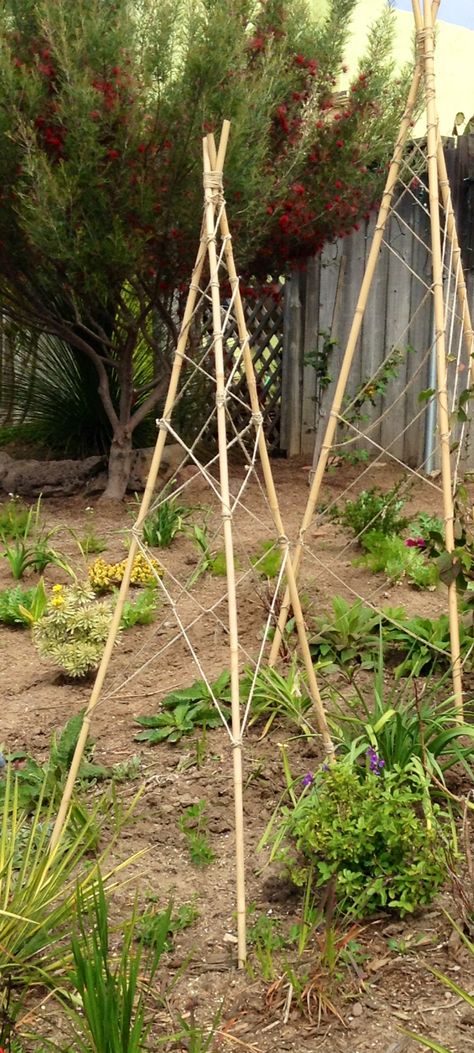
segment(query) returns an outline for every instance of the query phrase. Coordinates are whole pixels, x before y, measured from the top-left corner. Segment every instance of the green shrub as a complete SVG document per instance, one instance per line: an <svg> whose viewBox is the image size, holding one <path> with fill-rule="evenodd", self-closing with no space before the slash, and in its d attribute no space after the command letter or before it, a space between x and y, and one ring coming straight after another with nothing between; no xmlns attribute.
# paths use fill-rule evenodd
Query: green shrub
<svg viewBox="0 0 474 1053"><path fill-rule="evenodd" d="M376 530L385 535L400 534L408 524L409 520L400 515L404 502L397 494L400 488L399 483L390 490L384 493L377 487L362 491L353 501L347 500L341 516L341 522L353 531L356 537L371 529Z"/></svg>
<svg viewBox="0 0 474 1053"><path fill-rule="evenodd" d="M419 548L410 546L403 538L395 536L388 536L380 530L370 530L361 539L361 544L367 555L357 561L358 565L366 567L375 573L384 572L391 581L398 582L405 578L412 585L421 589L433 589L438 582L439 578L436 564L428 561Z"/></svg>
<svg viewBox="0 0 474 1053"><path fill-rule="evenodd" d="M323 769L311 781L294 808L285 815L277 840L286 842L286 846L280 853L295 884L305 885L312 870L315 886L325 886L332 877L336 876L336 897L339 910L361 918L386 908L403 915L431 902L443 883L447 870L439 806L431 805L426 782L416 768L409 772L385 771L371 759L368 770L342 762Z"/></svg>

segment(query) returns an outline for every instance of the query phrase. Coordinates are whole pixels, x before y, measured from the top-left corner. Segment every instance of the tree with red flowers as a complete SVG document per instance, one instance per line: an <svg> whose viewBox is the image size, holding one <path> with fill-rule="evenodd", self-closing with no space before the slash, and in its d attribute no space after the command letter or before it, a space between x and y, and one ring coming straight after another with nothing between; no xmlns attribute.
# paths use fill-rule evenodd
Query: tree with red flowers
<svg viewBox="0 0 474 1053"><path fill-rule="evenodd" d="M355 0L330 0L326 13L313 20L307 0L138 0L3 0L0 19L0 303L5 318L26 334L41 333L62 341L95 371L102 406L111 430L108 497L122 497L129 477L133 432L163 398L176 331L176 297L188 282L196 251L202 212L201 137L206 130L219 129L223 118L231 118L232 130L225 172L226 198L238 265L246 284L265 282L320 251L325 242L350 232L376 203L405 96L403 77L393 78L390 11L373 26L367 50L339 107L334 99ZM142 374L144 355L149 366L144 383Z"/></svg>

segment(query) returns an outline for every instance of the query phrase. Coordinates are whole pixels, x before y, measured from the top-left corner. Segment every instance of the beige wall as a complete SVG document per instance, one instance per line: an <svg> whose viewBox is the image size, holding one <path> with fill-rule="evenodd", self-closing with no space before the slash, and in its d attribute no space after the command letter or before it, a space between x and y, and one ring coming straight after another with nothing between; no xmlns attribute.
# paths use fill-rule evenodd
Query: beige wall
<svg viewBox="0 0 474 1053"><path fill-rule="evenodd" d="M474 31L438 20L436 59L437 81L437 97L441 131L444 136L452 134L456 113L463 112L467 122L474 114ZM353 20L353 32L347 55L347 63L354 69L367 41L367 27L384 7L386 0L360 0ZM396 38L396 52L402 62L413 58L413 17L411 13L396 11L395 16L397 29ZM415 133L424 134L425 127L423 119L417 123ZM320 1L316 0L315 7L320 10ZM342 79L340 87L346 87Z"/></svg>

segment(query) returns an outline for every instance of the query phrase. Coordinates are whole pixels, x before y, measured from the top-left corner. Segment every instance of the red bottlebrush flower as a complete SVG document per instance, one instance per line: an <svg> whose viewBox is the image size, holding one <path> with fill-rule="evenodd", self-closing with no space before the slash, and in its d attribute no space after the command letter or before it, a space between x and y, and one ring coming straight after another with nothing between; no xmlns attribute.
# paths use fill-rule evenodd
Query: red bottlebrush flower
<svg viewBox="0 0 474 1053"><path fill-rule="evenodd" d="M100 112L97 110L92 110L94 111L90 111L89 116L91 119L96 120L100 118Z"/></svg>
<svg viewBox="0 0 474 1053"><path fill-rule="evenodd" d="M41 52L41 56L44 60L48 60L51 56L51 52L49 48L44 48Z"/></svg>
<svg viewBox="0 0 474 1053"><path fill-rule="evenodd" d="M279 219L279 225L281 229L286 229L288 226L290 222L290 218L287 214L283 214Z"/></svg>
<svg viewBox="0 0 474 1053"><path fill-rule="evenodd" d="M303 195L305 192L305 187L300 183L294 183L291 188L295 194L299 195Z"/></svg>
<svg viewBox="0 0 474 1053"><path fill-rule="evenodd" d="M316 128L320 130L324 128L325 126L324 121L320 119L316 122Z"/></svg>
<svg viewBox="0 0 474 1053"><path fill-rule="evenodd" d="M343 148L344 146L344 140L340 139L336 140L336 145L339 148Z"/></svg>
<svg viewBox="0 0 474 1053"><path fill-rule="evenodd" d="M146 145L142 143L140 143L137 148L138 152L143 154L144 153L146 152Z"/></svg>
<svg viewBox="0 0 474 1053"><path fill-rule="evenodd" d="M13 65L18 68L22 67L23 65L22 61L18 58L16 56L13 60Z"/></svg>
<svg viewBox="0 0 474 1053"><path fill-rule="evenodd" d="M263 51L265 47L265 38L262 36L256 36L250 40L249 44L249 48L254 51L259 52Z"/></svg>
<svg viewBox="0 0 474 1053"><path fill-rule="evenodd" d="M274 210L273 206L269 205L266 209L266 213L269 215L273 215L274 211Z"/></svg>
<svg viewBox="0 0 474 1053"><path fill-rule="evenodd" d="M305 57L301 54L297 54L295 57L295 62L298 66L303 67L301 66L306 66L306 61Z"/></svg>
<svg viewBox="0 0 474 1053"><path fill-rule="evenodd" d="M106 156L111 160L115 160L119 158L120 157L120 153L118 150L114 149L109 149L107 152Z"/></svg>
<svg viewBox="0 0 474 1053"><path fill-rule="evenodd" d="M114 66L111 71L114 76L119 76L122 72L121 68L117 66Z"/></svg>
<svg viewBox="0 0 474 1053"><path fill-rule="evenodd" d="M343 183L338 179L337 179L334 184L336 189L340 189L343 187Z"/></svg>
<svg viewBox="0 0 474 1053"><path fill-rule="evenodd" d="M50 78L54 76L56 72L54 68L51 64L47 64L39 63L38 66L38 71L44 75Z"/></svg>
<svg viewBox="0 0 474 1053"><path fill-rule="evenodd" d="M41 115L38 115L35 119L35 126L39 128L43 127L45 125L46 121L45 117Z"/></svg>
<svg viewBox="0 0 474 1053"><path fill-rule="evenodd" d="M308 73L310 76L314 76L316 74L318 67L316 60L312 59L307 62L307 67Z"/></svg>
<svg viewBox="0 0 474 1053"><path fill-rule="evenodd" d="M163 141L163 149L168 150L170 150L172 147L172 142L169 140L167 139Z"/></svg>

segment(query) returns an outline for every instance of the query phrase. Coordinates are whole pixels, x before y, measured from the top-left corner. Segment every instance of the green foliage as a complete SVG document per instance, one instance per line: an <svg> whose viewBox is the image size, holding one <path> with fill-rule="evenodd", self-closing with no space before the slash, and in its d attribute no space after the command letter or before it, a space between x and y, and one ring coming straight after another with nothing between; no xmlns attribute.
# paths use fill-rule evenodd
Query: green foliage
<svg viewBox="0 0 474 1053"><path fill-rule="evenodd" d="M163 917L168 918L168 925L164 947L164 950L168 952L172 950L176 934L191 926L199 917L199 912L194 901L182 904L177 908L173 908L171 914L168 907L166 911L160 910L155 906L149 906L138 919L137 932L138 939L146 946L154 947L157 940L161 941L162 935Z"/></svg>
<svg viewBox="0 0 474 1053"><path fill-rule="evenodd" d="M422 589L434 589L439 579L437 567L434 563L428 562L422 552L416 546L412 547L408 546L402 538L395 535L388 535L377 530L370 530L361 537L361 543L367 554L357 561L358 565L366 567L375 573L384 572L391 581L398 582L405 579L413 586Z"/></svg>
<svg viewBox="0 0 474 1053"><path fill-rule="evenodd" d="M406 617L396 617L396 625L388 623L383 629L384 644L405 656L395 669L396 677L428 675L448 667L451 661L451 650L449 624L449 616L441 615L437 620L422 616ZM460 621L460 642L461 656L464 662L474 643L472 634Z"/></svg>
<svg viewBox="0 0 474 1053"><path fill-rule="evenodd" d="M186 518L190 515L192 509L179 502L178 496L168 496L163 499L155 510L149 513L144 521L142 529L144 541L148 546L169 547L177 535L184 530Z"/></svg>
<svg viewBox="0 0 474 1053"><path fill-rule="evenodd" d="M33 640L40 656L54 662L67 675L74 678L84 677L98 666L109 632L112 615L112 608L109 600L98 601L92 589L78 584L63 589L59 585L53 597L49 602L43 616L33 627Z"/></svg>
<svg viewBox="0 0 474 1053"><path fill-rule="evenodd" d="M463 765L468 776L472 779L472 762L474 758L474 727L459 723L459 712L452 699L438 700L443 683L422 687L410 677L402 687L399 682L390 687L386 679L382 650L374 678L373 695L360 688L355 696L338 706L333 702L330 724L338 755L350 755L353 759L369 757L374 767L380 767L380 761L386 770L407 770L413 759L417 760L428 775L434 774L439 781L444 781L445 772L459 764Z"/></svg>
<svg viewBox="0 0 474 1053"><path fill-rule="evenodd" d="M54 853L50 852L49 842L55 810L52 803L46 809L42 792L31 817L20 805L20 791L18 779L8 764L1 803L0 864L0 901L5 905L0 915L0 969L3 995L11 985L19 991L23 986L30 990L37 984L56 989L63 969L65 952L59 941L69 933L78 887L86 902L94 883L99 861L90 857L97 837L97 809L77 831L73 815L68 818ZM102 856L103 863L114 844L113 837ZM5 1027L8 1021L2 1019L0 1026Z"/></svg>
<svg viewBox="0 0 474 1053"><path fill-rule="evenodd" d="M8 500L0 506L0 537L4 540L10 538L15 539L27 537L31 524L33 510L27 506L16 495L11 495Z"/></svg>
<svg viewBox="0 0 474 1053"><path fill-rule="evenodd" d="M431 806L427 785L421 772L415 767L408 772L393 770L379 775L341 761L317 773L308 792L304 791L292 810L286 809L277 838L277 845L285 838L287 848L281 853L293 882L301 886L306 883L309 869L313 868L315 887L324 886L335 876L337 909L357 917L363 917L383 909L393 910L403 915L431 902L445 879L447 870L440 811L437 805Z"/></svg>
<svg viewBox="0 0 474 1053"><path fill-rule="evenodd" d="M359 601L351 605L341 597L335 596L332 601L333 613L319 616L315 620L316 631L310 641L310 648L313 656L330 659L336 664L349 671L353 671L358 667L365 669L372 669L377 661L380 615Z"/></svg>
<svg viewBox="0 0 474 1053"><path fill-rule="evenodd" d="M201 136L210 128L218 132L224 115L233 121L226 168L226 196L231 228L236 233L237 267L248 281L286 272L292 260L313 256L328 241L353 229L377 199L383 186L387 149L406 100L405 73L394 78L391 51L393 16L387 10L372 28L367 51L353 75L348 99L337 121L330 116L334 89L357 0L330 0L326 14L315 23L304 0L252 5L242 0L230 6L226 0L161 0L159 5L58 0L5 1L0 15L0 180L4 195L0 224L0 292L10 346L26 345L22 359L27 368L4 371L0 404L10 426L33 427L37 391L43 398L44 438L57 446L58 430L80 444L80 426L86 421L85 442L104 447L114 438L113 450L139 427L161 399L176 331L176 293L191 274L202 211ZM71 354L79 376L57 388L45 411L47 352L38 351L38 332L57 343L58 371ZM29 415L23 420L14 397L24 371L30 390ZM83 392L92 390L91 370L100 382L100 415Z"/></svg>
<svg viewBox="0 0 474 1053"><path fill-rule="evenodd" d="M307 693L305 685L302 681L301 672L294 660L283 677L274 667L262 667L255 678L250 705L251 724L264 722L262 738L267 734L275 721L294 724L306 735L311 736L312 729L305 716L311 706L311 701ZM250 671L241 683L241 696L243 701L248 698L254 678Z"/></svg>
<svg viewBox="0 0 474 1053"><path fill-rule="evenodd" d="M25 591L19 586L0 591L0 624L24 627L29 626L41 617L46 607L47 599L43 579L38 585Z"/></svg>
<svg viewBox="0 0 474 1053"><path fill-rule="evenodd" d="M273 579L277 577L280 571L282 560L282 553L276 541L272 540L264 541L260 544L256 554L250 558L251 564L260 575L268 579Z"/></svg>
<svg viewBox="0 0 474 1053"><path fill-rule="evenodd" d="M377 487L362 491L353 501L347 500L341 516L341 522L346 526L351 529L357 538L364 534L371 529L385 535L400 534L408 524L408 520L400 515L405 501L397 496L401 487L398 482L392 489L384 493Z"/></svg>
<svg viewBox="0 0 474 1053"><path fill-rule="evenodd" d="M208 843L206 807L206 800L201 800L195 804L189 806L179 820L179 830L184 834L192 864L200 868L210 865L215 860L215 854Z"/></svg>
<svg viewBox="0 0 474 1053"><path fill-rule="evenodd" d="M22 762L16 773L17 789L19 805L29 814L36 809L40 801L44 809L59 805L83 721L83 714L79 713L70 718L59 736L54 734L51 742L49 755L46 761L40 765L32 756L17 751L7 757L8 762ZM114 769L108 769L93 763L91 745L86 750L80 766L78 777L80 782L101 780L110 777L114 774ZM84 822L86 814L81 804L76 800L73 805L73 816L77 826ZM0 801L4 799L5 783L0 780Z"/></svg>
<svg viewBox="0 0 474 1053"><path fill-rule="evenodd" d="M160 712L153 716L144 716L136 718L136 722L146 729L135 736L136 740L153 744L164 741L176 743L185 735L203 727L212 728L220 726L222 722L218 711L213 701L213 697L219 702L221 710L227 719L229 718L230 676L225 670L209 689L204 681L197 681L187 688L174 690L160 702Z"/></svg>
<svg viewBox="0 0 474 1053"><path fill-rule="evenodd" d="M149 587L144 589L134 600L125 600L121 621L121 629L127 629L139 625L149 625L154 621L158 607L157 589Z"/></svg>
<svg viewBox="0 0 474 1053"><path fill-rule="evenodd" d="M71 938L73 967L69 972L69 980L81 1006L81 1013L71 1007L70 1014L78 1047L84 1053L138 1053L149 1048L147 1041L151 1023L146 996L165 948L171 915L171 908L164 912L157 924L151 954L146 958L144 954L144 943L139 938L139 921L136 910L125 927L118 956L113 953L106 895L99 873L87 898L78 890L75 912L76 928Z"/></svg>
<svg viewBox="0 0 474 1053"><path fill-rule="evenodd" d="M196 546L200 559L196 568L187 583L189 589L204 573L208 572L215 576L222 577L226 575L226 559L224 551L216 551L212 549L209 533L207 526L200 527L196 524L192 526L191 537ZM237 566L237 562L234 558L234 566Z"/></svg>
<svg viewBox="0 0 474 1053"><path fill-rule="evenodd" d="M94 510L91 506L86 509L86 518L83 535L79 535L74 531L70 531L77 542L80 551L83 556L98 554L106 550L107 546L107 541L96 534L94 522Z"/></svg>

